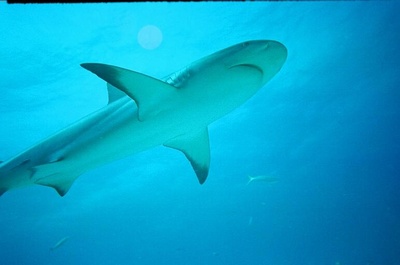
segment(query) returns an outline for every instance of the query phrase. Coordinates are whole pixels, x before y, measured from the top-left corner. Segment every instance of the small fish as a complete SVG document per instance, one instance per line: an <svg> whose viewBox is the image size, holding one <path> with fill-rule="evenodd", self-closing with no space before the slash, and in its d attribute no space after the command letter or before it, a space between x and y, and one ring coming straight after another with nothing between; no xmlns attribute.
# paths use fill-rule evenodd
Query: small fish
<svg viewBox="0 0 400 265"><path fill-rule="evenodd" d="M67 236L63 238L57 242L54 246L50 248L50 251L53 251L61 246L68 240L69 240L69 238L71 237Z"/></svg>
<svg viewBox="0 0 400 265"><path fill-rule="evenodd" d="M263 175L255 176L251 176L249 175L248 177L249 179L246 185L247 185L254 181L261 181L271 183L277 182L279 179L275 177Z"/></svg>
<svg viewBox="0 0 400 265"><path fill-rule="evenodd" d="M253 222L253 218L254 217L250 216L248 222L248 226L251 226Z"/></svg>

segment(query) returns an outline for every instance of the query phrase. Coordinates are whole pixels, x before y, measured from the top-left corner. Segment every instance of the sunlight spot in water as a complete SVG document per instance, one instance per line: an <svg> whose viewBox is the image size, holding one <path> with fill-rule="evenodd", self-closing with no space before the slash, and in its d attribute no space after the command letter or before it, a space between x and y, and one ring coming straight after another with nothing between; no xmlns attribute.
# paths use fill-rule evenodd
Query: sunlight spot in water
<svg viewBox="0 0 400 265"><path fill-rule="evenodd" d="M152 50L158 47L162 42L163 38L161 30L157 27L153 25L146 25L139 30L137 38L139 43L143 48L147 49Z"/></svg>

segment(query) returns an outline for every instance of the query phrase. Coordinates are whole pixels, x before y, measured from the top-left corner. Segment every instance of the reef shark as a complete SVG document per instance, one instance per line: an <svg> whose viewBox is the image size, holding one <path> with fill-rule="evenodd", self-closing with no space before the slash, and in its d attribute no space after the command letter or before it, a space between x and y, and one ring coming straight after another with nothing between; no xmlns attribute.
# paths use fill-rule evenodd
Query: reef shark
<svg viewBox="0 0 400 265"><path fill-rule="evenodd" d="M161 145L182 151L191 164L200 183L204 183L208 175L210 163L210 153L209 138L207 126L241 105L251 97L273 77L282 67L287 57L287 49L283 44L272 40L255 40L237 44L205 57L162 79L158 79L136 72L115 66L97 63L85 63L80 65L107 82L109 100L106 106L74 123L7 161L0 164L0 195L11 189L38 184L54 188L60 196L64 196L78 177L89 170L136 153Z"/></svg>

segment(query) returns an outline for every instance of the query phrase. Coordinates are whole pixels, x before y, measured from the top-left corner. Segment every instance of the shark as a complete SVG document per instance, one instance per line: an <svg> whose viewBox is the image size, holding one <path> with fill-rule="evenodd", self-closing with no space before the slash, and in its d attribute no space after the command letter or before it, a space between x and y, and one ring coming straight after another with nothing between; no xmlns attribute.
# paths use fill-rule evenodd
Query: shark
<svg viewBox="0 0 400 265"><path fill-rule="evenodd" d="M210 161L210 150L208 125L231 112L249 99L280 71L287 58L287 49L282 43L272 40L252 40L233 45L193 62L180 70L160 79L117 66L99 63L84 63L80 65L106 82L108 94L108 102L105 106L52 135L8 160L0 163L0 195L10 190L35 185L41 185L54 188L60 196L64 196L70 189L75 180L87 171L137 153L159 146L164 146L181 151L189 161L200 184L204 183L209 173Z"/></svg>

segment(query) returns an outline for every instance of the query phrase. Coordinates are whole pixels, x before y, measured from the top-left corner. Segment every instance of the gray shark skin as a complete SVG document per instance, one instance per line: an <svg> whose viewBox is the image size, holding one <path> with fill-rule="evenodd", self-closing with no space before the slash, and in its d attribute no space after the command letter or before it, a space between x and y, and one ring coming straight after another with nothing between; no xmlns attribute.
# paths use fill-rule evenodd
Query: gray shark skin
<svg viewBox="0 0 400 265"><path fill-rule="evenodd" d="M5 162L0 164L0 195L9 190L37 184L52 187L62 196L66 194L75 180L84 173L97 167L160 145L180 150L190 162L201 185L205 181L208 175L210 160L209 136L207 126L232 111L250 98L274 76L282 67L287 57L287 49L280 42L269 40L255 40L237 44L210 55L192 63L186 67L160 80L140 73L114 66L95 63L86 63L81 65L107 82L109 101L106 106L78 121Z"/></svg>

